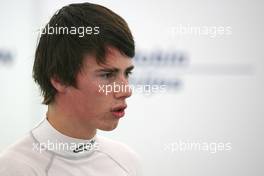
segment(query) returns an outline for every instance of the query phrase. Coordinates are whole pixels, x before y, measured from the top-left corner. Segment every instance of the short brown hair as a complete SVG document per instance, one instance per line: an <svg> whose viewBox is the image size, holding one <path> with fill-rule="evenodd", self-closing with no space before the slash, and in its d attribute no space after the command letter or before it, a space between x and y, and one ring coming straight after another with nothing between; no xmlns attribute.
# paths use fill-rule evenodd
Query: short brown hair
<svg viewBox="0 0 264 176"><path fill-rule="evenodd" d="M115 47L123 54L129 57L134 57L135 49L134 39L128 26L124 19L109 9L100 5L89 3L81 3L77 4L71 4L62 8L56 12L42 31L35 54L35 59L33 67L33 80L39 85L44 98L43 103L47 105L53 102L57 91L51 84L50 79L55 76L63 83L70 86L76 86L76 82L75 79L82 66L83 60L85 54L92 54L95 56L97 63L104 63L105 59L106 49L109 46ZM98 27L100 33L85 35L80 37L78 34L47 34L51 27L66 27L70 28L74 27L76 28L84 26Z"/></svg>

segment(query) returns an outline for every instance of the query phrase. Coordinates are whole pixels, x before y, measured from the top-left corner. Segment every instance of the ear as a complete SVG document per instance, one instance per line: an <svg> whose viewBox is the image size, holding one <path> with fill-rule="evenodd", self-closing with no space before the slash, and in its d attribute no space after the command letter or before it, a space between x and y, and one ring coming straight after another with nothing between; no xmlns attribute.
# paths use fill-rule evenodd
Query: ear
<svg viewBox="0 0 264 176"><path fill-rule="evenodd" d="M52 86L58 91L56 92L65 93L66 91L67 86L60 81L57 76L54 76L50 79Z"/></svg>

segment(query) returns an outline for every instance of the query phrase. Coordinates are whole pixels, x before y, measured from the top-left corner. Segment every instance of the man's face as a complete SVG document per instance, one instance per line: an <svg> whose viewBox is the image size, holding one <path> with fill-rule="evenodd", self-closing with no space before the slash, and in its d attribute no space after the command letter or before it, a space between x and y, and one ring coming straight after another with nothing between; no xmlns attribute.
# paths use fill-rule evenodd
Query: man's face
<svg viewBox="0 0 264 176"><path fill-rule="evenodd" d="M78 74L76 78L77 88L72 87L68 87L65 95L70 107L72 115L80 122L88 127L88 128L106 130L111 130L115 129L118 124L119 119L124 115L124 110L126 107L126 98L131 97L131 92L128 88L128 77L131 72L133 68L132 60L126 56L121 54L117 49L113 48L108 48L106 55L106 60L105 64L98 65L94 56L85 56L83 64L83 68ZM114 92L114 85L117 86ZM121 86L124 86L122 91Z"/></svg>

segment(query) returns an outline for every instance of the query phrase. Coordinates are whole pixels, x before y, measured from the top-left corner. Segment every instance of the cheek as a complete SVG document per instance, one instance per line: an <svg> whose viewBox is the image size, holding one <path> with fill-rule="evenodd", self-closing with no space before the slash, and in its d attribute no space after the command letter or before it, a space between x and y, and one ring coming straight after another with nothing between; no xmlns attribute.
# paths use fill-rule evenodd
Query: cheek
<svg viewBox="0 0 264 176"><path fill-rule="evenodd" d="M103 107L106 105L110 98L110 94L106 95L105 87L100 84L96 82L88 85L84 90L83 88L82 94L80 98L84 98L85 104L90 107L96 109Z"/></svg>
<svg viewBox="0 0 264 176"><path fill-rule="evenodd" d="M109 96L110 95L106 96L103 92L99 92L98 87L96 86L90 88L90 90L85 90L87 91L83 93L82 99L81 111L84 116L83 116L86 120L87 118L91 119L102 119L109 111L111 107L111 100Z"/></svg>
<svg viewBox="0 0 264 176"><path fill-rule="evenodd" d="M96 90L95 93L102 98L106 98L110 96L112 93L112 87L114 87L110 84L106 82L101 81L101 82L99 81L97 82L93 85L93 87L94 85L93 90Z"/></svg>
<svg viewBox="0 0 264 176"><path fill-rule="evenodd" d="M82 106L82 111L91 112L94 114L96 110L100 110L99 111L105 108L108 108L108 106L111 106L111 99L112 95L111 92L106 92L110 90L106 90L106 84L99 80L95 80L90 79L89 81L87 80L80 82L83 84L79 84L78 94L77 96L79 100L79 102L78 103L81 108Z"/></svg>

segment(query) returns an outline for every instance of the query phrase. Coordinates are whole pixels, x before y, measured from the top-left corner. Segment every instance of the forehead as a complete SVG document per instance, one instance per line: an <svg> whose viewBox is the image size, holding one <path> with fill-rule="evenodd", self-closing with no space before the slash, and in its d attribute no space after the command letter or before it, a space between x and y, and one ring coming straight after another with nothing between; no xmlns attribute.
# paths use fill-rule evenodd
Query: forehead
<svg viewBox="0 0 264 176"><path fill-rule="evenodd" d="M105 59L105 63L101 64L97 64L95 56L87 55L84 57L84 61L83 63L84 69L87 69L91 71L100 68L114 67L122 69L124 69L128 67L133 65L132 63L132 59L129 57L123 54L117 49L108 47L106 51Z"/></svg>

